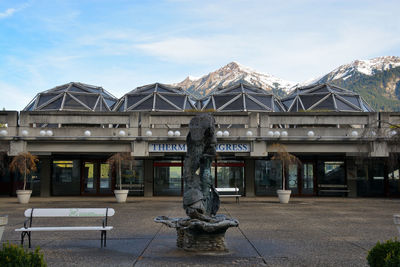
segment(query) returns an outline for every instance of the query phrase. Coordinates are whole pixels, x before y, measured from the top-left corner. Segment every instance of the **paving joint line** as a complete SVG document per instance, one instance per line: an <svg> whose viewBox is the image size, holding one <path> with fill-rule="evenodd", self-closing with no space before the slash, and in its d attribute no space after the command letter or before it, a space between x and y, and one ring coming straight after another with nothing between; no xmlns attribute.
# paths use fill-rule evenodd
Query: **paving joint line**
<svg viewBox="0 0 400 267"><path fill-rule="evenodd" d="M258 250L256 247L245 234L240 227L239 225L238 228L240 232L248 242L253 248L256 252L257 254L262 260L267 267L268 265L268 264L266 260ZM228 211L224 206L224 208L225 212L232 218L231 214Z"/></svg>

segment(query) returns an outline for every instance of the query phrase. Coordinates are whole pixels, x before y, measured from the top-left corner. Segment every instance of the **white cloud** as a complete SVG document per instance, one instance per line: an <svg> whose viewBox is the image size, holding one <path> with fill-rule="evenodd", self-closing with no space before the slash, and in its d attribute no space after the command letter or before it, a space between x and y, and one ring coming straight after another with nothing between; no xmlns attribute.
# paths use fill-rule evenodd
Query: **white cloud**
<svg viewBox="0 0 400 267"><path fill-rule="evenodd" d="M14 8L9 8L3 12L0 13L0 19L6 18L11 16L18 10Z"/></svg>

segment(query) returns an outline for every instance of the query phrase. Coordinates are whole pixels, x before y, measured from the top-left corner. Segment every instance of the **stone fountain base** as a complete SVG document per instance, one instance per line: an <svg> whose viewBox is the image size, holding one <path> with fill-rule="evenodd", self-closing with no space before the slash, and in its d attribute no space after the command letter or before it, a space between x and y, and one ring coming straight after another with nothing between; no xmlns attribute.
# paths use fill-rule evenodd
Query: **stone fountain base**
<svg viewBox="0 0 400 267"><path fill-rule="evenodd" d="M159 216L154 219L155 222L164 224L177 230L177 246L187 251L203 251L224 252L228 251L225 241L225 236L226 230L230 227L237 227L239 224L237 220L229 218L223 215L217 215L209 221L202 221L197 219L183 218L171 218L164 216Z"/></svg>

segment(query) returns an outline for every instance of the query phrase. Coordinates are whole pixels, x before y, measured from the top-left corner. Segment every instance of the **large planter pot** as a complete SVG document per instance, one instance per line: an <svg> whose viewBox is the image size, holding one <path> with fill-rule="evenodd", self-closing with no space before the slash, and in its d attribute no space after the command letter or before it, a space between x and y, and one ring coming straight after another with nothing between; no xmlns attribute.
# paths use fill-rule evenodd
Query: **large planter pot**
<svg viewBox="0 0 400 267"><path fill-rule="evenodd" d="M6 215L0 215L0 241L2 240L2 236L5 228L5 226L8 222L8 216Z"/></svg>
<svg viewBox="0 0 400 267"><path fill-rule="evenodd" d="M32 190L16 190L17 195L19 203L24 204L30 203L29 202L32 192Z"/></svg>
<svg viewBox="0 0 400 267"><path fill-rule="evenodd" d="M291 190L277 190L277 192L279 199L280 203L287 204L289 201L291 193Z"/></svg>
<svg viewBox="0 0 400 267"><path fill-rule="evenodd" d="M122 203L126 202L127 196L129 192L129 190L114 190L114 192L116 199L118 203Z"/></svg>

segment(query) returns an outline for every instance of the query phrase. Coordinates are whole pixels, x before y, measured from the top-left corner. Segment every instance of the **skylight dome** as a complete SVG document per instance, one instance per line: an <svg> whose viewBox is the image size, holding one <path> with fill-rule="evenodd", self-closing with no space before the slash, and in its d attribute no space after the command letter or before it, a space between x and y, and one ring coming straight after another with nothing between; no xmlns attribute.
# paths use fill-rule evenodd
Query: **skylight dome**
<svg viewBox="0 0 400 267"><path fill-rule="evenodd" d="M113 95L109 93L101 87L76 82L72 82L45 91L38 94L24 109L24 111L111 111L118 100Z"/></svg>
<svg viewBox="0 0 400 267"><path fill-rule="evenodd" d="M189 94L179 87L172 86L158 83L147 85L139 87L131 91L122 97L114 109L114 111L178 111L191 110L195 109L195 102L190 98Z"/></svg>
<svg viewBox="0 0 400 267"><path fill-rule="evenodd" d="M374 111L360 95L346 89L333 85L324 83L326 84L321 84L296 88L287 97L282 99L282 103L288 112L307 111L335 111L358 112L372 112Z"/></svg>
<svg viewBox="0 0 400 267"><path fill-rule="evenodd" d="M223 88L219 88L203 99L199 100L200 104L201 110L213 110L223 112L252 111L281 112L285 111L284 106L280 102L273 94L269 93L263 89L248 84L240 83L229 87Z"/></svg>

